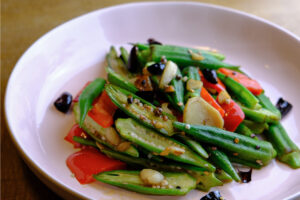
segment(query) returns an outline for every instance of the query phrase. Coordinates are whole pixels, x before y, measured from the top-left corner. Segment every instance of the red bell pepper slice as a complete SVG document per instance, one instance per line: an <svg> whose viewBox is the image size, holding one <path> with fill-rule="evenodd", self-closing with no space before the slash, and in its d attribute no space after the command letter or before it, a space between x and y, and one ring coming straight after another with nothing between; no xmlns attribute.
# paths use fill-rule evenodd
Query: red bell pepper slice
<svg viewBox="0 0 300 200"><path fill-rule="evenodd" d="M255 80L252 79L244 74L228 69L224 68L220 68L218 71L232 78L236 81L243 85L244 86L256 96L261 94L263 90L263 89L259 83Z"/></svg>
<svg viewBox="0 0 300 200"><path fill-rule="evenodd" d="M202 72L199 69L199 74L201 78L202 83L203 81L203 86L207 89L211 90L215 90L218 94L219 93L224 90L226 89L225 85L223 84L219 78L217 78L218 83L216 84L211 83L205 79L205 78Z"/></svg>
<svg viewBox="0 0 300 200"><path fill-rule="evenodd" d="M201 91L200 95L202 98L216 109L218 110L222 117L224 116L225 112L223 109L217 102L209 93L205 88L202 88Z"/></svg>
<svg viewBox="0 0 300 200"><path fill-rule="evenodd" d="M81 137L85 139L91 138L83 131L84 130L80 128L78 124L75 124L70 130L66 137L64 139L74 145L74 148L79 148L83 147L83 145L79 143L74 141L73 138L75 136Z"/></svg>
<svg viewBox="0 0 300 200"><path fill-rule="evenodd" d="M104 128L110 127L114 122L113 120L113 116L116 110L117 110L117 106L115 106L106 92L107 91L103 91L100 96L99 98L98 98L94 101L92 109L88 112L88 116L89 116L100 125Z"/></svg>
<svg viewBox="0 0 300 200"><path fill-rule="evenodd" d="M224 127L227 131L231 131L234 132L241 122L244 120L245 116L244 112L242 110L238 104L231 99L229 104L225 103L219 105L224 109L225 113L224 118L223 116L224 122ZM218 101L218 96L217 99Z"/></svg>
<svg viewBox="0 0 300 200"><path fill-rule="evenodd" d="M97 150L93 148L86 148L74 153L67 158L66 163L71 172L75 175L76 179L82 184L85 184L90 183L96 181L93 177L94 174L97 174L101 172L121 169L125 169L126 165L125 163L108 157L101 153Z"/></svg>

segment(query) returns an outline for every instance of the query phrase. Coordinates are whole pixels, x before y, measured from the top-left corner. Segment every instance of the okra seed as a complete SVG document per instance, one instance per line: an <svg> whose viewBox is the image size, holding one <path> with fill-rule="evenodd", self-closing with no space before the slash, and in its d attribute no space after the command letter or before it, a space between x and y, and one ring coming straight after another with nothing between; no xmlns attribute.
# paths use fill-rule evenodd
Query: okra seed
<svg viewBox="0 0 300 200"><path fill-rule="evenodd" d="M190 125L188 124L186 124L185 127L186 129L190 129Z"/></svg>
<svg viewBox="0 0 300 200"><path fill-rule="evenodd" d="M189 77L185 76L181 79L185 82L189 79L187 78Z"/></svg>
<svg viewBox="0 0 300 200"><path fill-rule="evenodd" d="M260 146L258 145L257 144L255 148L257 149L260 149Z"/></svg>
<svg viewBox="0 0 300 200"><path fill-rule="evenodd" d="M204 173L207 177L209 174L209 172L205 171L204 170Z"/></svg>
<svg viewBox="0 0 300 200"><path fill-rule="evenodd" d="M144 115L140 115L140 119L143 120L147 119L146 118Z"/></svg>
<svg viewBox="0 0 300 200"><path fill-rule="evenodd" d="M252 133L250 136L252 138L256 137L254 136L256 135Z"/></svg>
<svg viewBox="0 0 300 200"><path fill-rule="evenodd" d="M126 104L122 104L123 107L126 107Z"/></svg>
<svg viewBox="0 0 300 200"><path fill-rule="evenodd" d="M239 142L239 138L235 138L234 141L234 143L238 144Z"/></svg>
<svg viewBox="0 0 300 200"><path fill-rule="evenodd" d="M179 106L183 106L183 103L182 102L178 102L177 105Z"/></svg>
<svg viewBox="0 0 300 200"><path fill-rule="evenodd" d="M167 121L168 120L168 116L164 115L163 118L164 121Z"/></svg>

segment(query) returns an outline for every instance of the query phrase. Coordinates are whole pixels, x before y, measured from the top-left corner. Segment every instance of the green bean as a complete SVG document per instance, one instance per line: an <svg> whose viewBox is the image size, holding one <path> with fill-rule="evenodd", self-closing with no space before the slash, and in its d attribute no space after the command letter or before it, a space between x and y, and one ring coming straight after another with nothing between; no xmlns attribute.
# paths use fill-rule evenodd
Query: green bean
<svg viewBox="0 0 300 200"><path fill-rule="evenodd" d="M90 146L97 147L97 146L94 140L90 140L82 138L83 137L73 136L73 141L77 142L84 145Z"/></svg>
<svg viewBox="0 0 300 200"><path fill-rule="evenodd" d="M94 99L99 96L103 89L106 82L105 80L101 78L97 78L92 82L84 89L79 97L80 116L79 125L81 127L88 112L91 109Z"/></svg>

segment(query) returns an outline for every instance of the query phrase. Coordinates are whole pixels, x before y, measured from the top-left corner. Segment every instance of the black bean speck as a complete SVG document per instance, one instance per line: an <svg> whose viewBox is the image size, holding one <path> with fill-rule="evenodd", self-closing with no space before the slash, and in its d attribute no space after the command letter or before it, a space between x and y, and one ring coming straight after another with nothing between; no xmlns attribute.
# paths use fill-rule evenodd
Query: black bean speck
<svg viewBox="0 0 300 200"><path fill-rule="evenodd" d="M221 195L219 191L214 191L210 192L201 198L200 200L220 200L222 199Z"/></svg>
<svg viewBox="0 0 300 200"><path fill-rule="evenodd" d="M203 75L207 81L213 84L217 84L218 83L217 79L217 75L215 70L209 69L205 68L207 69L203 69L202 71Z"/></svg>
<svg viewBox="0 0 300 200"><path fill-rule="evenodd" d="M176 189L181 189L181 187L180 186L176 186Z"/></svg>
<svg viewBox="0 0 300 200"><path fill-rule="evenodd" d="M260 146L258 145L254 148L259 149L260 149Z"/></svg>
<svg viewBox="0 0 300 200"><path fill-rule="evenodd" d="M62 93L58 99L54 102L54 107L55 105L56 109L60 111L60 112L67 113L71 105L72 101L72 99L73 99L71 94L67 92L63 92L65 93Z"/></svg>
<svg viewBox="0 0 300 200"><path fill-rule="evenodd" d="M127 102L128 104L132 104L133 102L133 96L132 98L131 96L127 98Z"/></svg>
<svg viewBox="0 0 300 200"><path fill-rule="evenodd" d="M278 100L276 106L281 113L282 118L286 116L291 110L293 106L287 101L282 98L278 98L280 99Z"/></svg>
<svg viewBox="0 0 300 200"><path fill-rule="evenodd" d="M148 44L152 45L150 44L162 45L162 43L158 41L153 38L150 38L147 40Z"/></svg>
<svg viewBox="0 0 300 200"><path fill-rule="evenodd" d="M252 172L252 168L249 168L251 169L247 169L245 172L245 169L241 170L242 169L238 169L238 172L241 178L242 182L243 183L247 183L251 181Z"/></svg>
<svg viewBox="0 0 300 200"><path fill-rule="evenodd" d="M155 63L151 65L146 69L153 75L158 75L162 74L163 71L165 67L165 64L161 63Z"/></svg>
<svg viewBox="0 0 300 200"><path fill-rule="evenodd" d="M140 63L139 62L137 54L138 54L138 48L137 46L133 46L130 52L129 58L128 61L127 67L130 72L134 72L133 73L138 71Z"/></svg>

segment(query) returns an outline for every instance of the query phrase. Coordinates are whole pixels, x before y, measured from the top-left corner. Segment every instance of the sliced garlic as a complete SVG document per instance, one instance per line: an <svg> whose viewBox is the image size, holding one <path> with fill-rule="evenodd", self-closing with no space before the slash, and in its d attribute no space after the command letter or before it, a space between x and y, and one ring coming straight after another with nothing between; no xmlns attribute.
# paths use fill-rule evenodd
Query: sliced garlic
<svg viewBox="0 0 300 200"><path fill-rule="evenodd" d="M189 91L198 90L196 89L201 89L203 85L202 81L199 80L189 79L186 84L186 89Z"/></svg>
<svg viewBox="0 0 300 200"><path fill-rule="evenodd" d="M218 111L212 106L200 97L193 97L188 100L185 106L183 114L183 121L186 123L194 125L207 125L216 127L221 128L223 128L224 122L222 117Z"/></svg>
<svg viewBox="0 0 300 200"><path fill-rule="evenodd" d="M164 89L166 85L167 86L170 83L172 79L176 77L176 72L177 74L178 67L174 62L170 61L169 60L166 64L165 68L162 75L159 83L159 87L160 89Z"/></svg>
<svg viewBox="0 0 300 200"><path fill-rule="evenodd" d="M221 104L225 104L223 103L229 104L231 100L231 98L229 94L228 95L227 91L223 90L219 93L218 98L218 102Z"/></svg>

